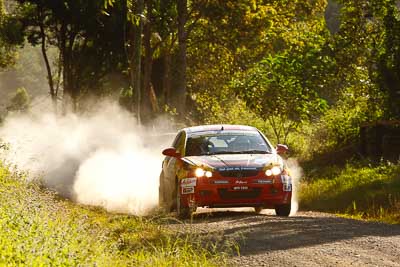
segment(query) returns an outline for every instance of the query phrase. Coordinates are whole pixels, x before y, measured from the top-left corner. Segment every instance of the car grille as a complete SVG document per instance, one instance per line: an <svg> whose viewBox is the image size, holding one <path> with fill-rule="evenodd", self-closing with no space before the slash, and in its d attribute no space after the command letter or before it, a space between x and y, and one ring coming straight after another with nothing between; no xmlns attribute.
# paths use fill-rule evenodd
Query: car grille
<svg viewBox="0 0 400 267"><path fill-rule="evenodd" d="M228 171L219 171L220 175L223 177L231 177L242 178L255 176L258 174L259 170L230 170Z"/></svg>
<svg viewBox="0 0 400 267"><path fill-rule="evenodd" d="M218 189L218 193L221 199L227 200L232 199L245 199L256 198L260 196L261 192L261 188L254 188L248 191L230 191L227 189Z"/></svg>

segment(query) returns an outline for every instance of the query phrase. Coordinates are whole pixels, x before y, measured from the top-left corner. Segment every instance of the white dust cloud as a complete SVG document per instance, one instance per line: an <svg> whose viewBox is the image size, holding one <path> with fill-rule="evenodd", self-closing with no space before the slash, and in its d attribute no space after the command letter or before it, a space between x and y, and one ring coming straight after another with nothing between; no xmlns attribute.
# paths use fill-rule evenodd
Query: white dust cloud
<svg viewBox="0 0 400 267"><path fill-rule="evenodd" d="M104 103L98 105L101 109L81 115L70 113L63 116L57 116L52 112L33 112L29 115L14 115L7 118L0 130L0 139L9 144L10 150L5 153L5 161L16 165L18 169L29 171L30 177L41 176L45 185L56 190L62 195L73 199L82 204L101 206L110 211L125 212L137 215L142 215L146 214L156 207L158 202L158 196L159 174L161 170L162 155L161 150L170 145L173 137L171 127L162 127L162 120L158 120L156 126L149 129L139 127L131 114L119 108L117 104Z"/></svg>
<svg viewBox="0 0 400 267"><path fill-rule="evenodd" d="M303 174L303 171L299 164L297 160L293 158L288 158L290 159L286 160L286 164L290 171L290 174L292 178L292 192L291 209L290 216L294 216L297 212L299 208L299 201L298 197L300 180Z"/></svg>

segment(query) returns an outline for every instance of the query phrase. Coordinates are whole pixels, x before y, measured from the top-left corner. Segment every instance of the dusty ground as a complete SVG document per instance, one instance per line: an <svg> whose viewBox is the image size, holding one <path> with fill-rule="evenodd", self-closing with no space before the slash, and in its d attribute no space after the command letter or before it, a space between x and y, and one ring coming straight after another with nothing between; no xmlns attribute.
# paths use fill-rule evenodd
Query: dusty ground
<svg viewBox="0 0 400 267"><path fill-rule="evenodd" d="M225 242L235 241L240 247L240 256L232 256L229 264L233 266L400 266L400 225L389 225L377 223L371 223L341 218L329 214L313 212L299 212L293 217L284 218L275 216L273 210L266 210L258 215L248 209L215 211L211 214L209 210L203 209L195 215L191 224L188 220L184 226L175 223L171 227L183 232L195 232L203 234L207 237Z"/></svg>

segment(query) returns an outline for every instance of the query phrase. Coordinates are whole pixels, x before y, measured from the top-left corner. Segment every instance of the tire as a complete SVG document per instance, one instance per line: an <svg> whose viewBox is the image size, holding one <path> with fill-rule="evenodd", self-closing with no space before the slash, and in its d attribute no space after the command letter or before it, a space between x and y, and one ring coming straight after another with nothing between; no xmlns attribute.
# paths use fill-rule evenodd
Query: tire
<svg viewBox="0 0 400 267"><path fill-rule="evenodd" d="M172 188L173 188L172 192L169 192L170 195L169 196L172 201L171 202L169 206L170 207L170 211L173 212L177 211L177 195L179 191L179 190L176 185L177 183L178 185L177 179L176 179L175 183L175 187L173 184Z"/></svg>
<svg viewBox="0 0 400 267"><path fill-rule="evenodd" d="M290 213L291 209L291 205L289 204L286 204L282 205L278 205L275 207L275 211L277 216L288 217Z"/></svg>
<svg viewBox="0 0 400 267"><path fill-rule="evenodd" d="M159 193L158 204L160 209L164 209L168 210L167 205L165 198L164 191L165 190L164 183L164 177L163 173L160 174L159 183Z"/></svg>
<svg viewBox="0 0 400 267"><path fill-rule="evenodd" d="M159 207L166 212L172 212L176 210L176 189L174 184L172 184L172 186L169 186L169 182L165 180L165 178L163 171L160 175L159 196Z"/></svg>
<svg viewBox="0 0 400 267"><path fill-rule="evenodd" d="M255 211L255 213L260 214L263 209L262 207L254 207Z"/></svg>
<svg viewBox="0 0 400 267"><path fill-rule="evenodd" d="M181 219L186 219L191 218L192 214L194 211L194 209L189 207L186 207L182 206L180 192L179 182L177 182L176 189L176 207L177 217Z"/></svg>

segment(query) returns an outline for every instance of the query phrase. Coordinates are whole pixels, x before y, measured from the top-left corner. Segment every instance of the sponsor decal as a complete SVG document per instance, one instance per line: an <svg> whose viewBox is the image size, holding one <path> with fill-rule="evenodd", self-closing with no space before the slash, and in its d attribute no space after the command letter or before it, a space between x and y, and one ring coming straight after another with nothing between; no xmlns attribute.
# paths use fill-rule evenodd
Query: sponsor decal
<svg viewBox="0 0 400 267"><path fill-rule="evenodd" d="M182 194L193 194L194 192L194 187L182 187Z"/></svg>
<svg viewBox="0 0 400 267"><path fill-rule="evenodd" d="M286 175L281 175L281 179L283 184L283 191L288 192L292 191L292 181L290 176Z"/></svg>
<svg viewBox="0 0 400 267"><path fill-rule="evenodd" d="M197 185L197 178L185 178L181 180L181 187L193 187Z"/></svg>
<svg viewBox="0 0 400 267"><path fill-rule="evenodd" d="M292 191L292 185L290 184L283 184L283 191L288 192Z"/></svg>
<svg viewBox="0 0 400 267"><path fill-rule="evenodd" d="M258 168L254 167L222 167L224 168L219 168L216 170L221 171L237 171L252 170L258 170Z"/></svg>
<svg viewBox="0 0 400 267"><path fill-rule="evenodd" d="M282 183L286 184L284 183L291 184L291 177L287 175L281 175L281 179Z"/></svg>
<svg viewBox="0 0 400 267"><path fill-rule="evenodd" d="M234 184L246 184L249 182L245 181L238 180L234 182L236 183Z"/></svg>
<svg viewBox="0 0 400 267"><path fill-rule="evenodd" d="M216 180L212 183L217 184L229 184L229 181L225 180Z"/></svg>
<svg viewBox="0 0 400 267"><path fill-rule="evenodd" d="M257 180L256 183L261 184L273 184L274 182L274 180L272 179L259 179L261 180Z"/></svg>

